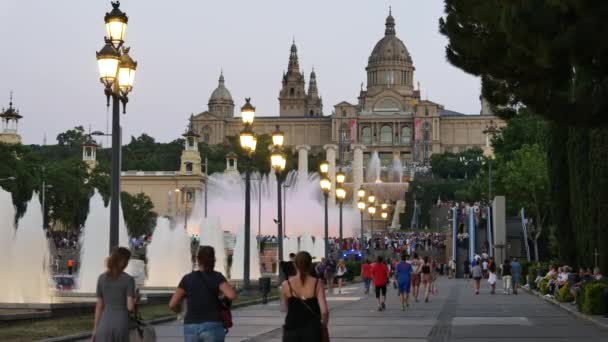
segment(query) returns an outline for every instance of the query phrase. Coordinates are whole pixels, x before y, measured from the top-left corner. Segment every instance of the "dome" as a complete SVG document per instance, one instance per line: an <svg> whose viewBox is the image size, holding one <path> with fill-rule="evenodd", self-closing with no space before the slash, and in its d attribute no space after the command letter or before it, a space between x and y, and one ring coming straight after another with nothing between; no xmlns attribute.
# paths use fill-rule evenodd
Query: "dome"
<svg viewBox="0 0 608 342"><path fill-rule="evenodd" d="M385 35L375 46L369 58L369 64L377 64L386 61L390 62L399 61L407 62L411 63L411 57L404 43L396 36L395 27L395 20L390 13L386 20L386 26Z"/></svg>
<svg viewBox="0 0 608 342"><path fill-rule="evenodd" d="M213 91L209 100L210 101L225 100L232 101L232 97L228 89L225 87L223 73L220 75L218 87Z"/></svg>

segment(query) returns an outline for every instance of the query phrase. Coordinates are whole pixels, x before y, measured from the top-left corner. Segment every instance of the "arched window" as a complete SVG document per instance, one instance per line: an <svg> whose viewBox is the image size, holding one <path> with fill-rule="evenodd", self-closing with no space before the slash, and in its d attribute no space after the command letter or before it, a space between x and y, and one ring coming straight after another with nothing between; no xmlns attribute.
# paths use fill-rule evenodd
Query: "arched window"
<svg viewBox="0 0 608 342"><path fill-rule="evenodd" d="M389 125L385 125L381 127L380 134L380 142L383 144L391 144L393 140L392 139L392 134L393 130L391 126Z"/></svg>
<svg viewBox="0 0 608 342"><path fill-rule="evenodd" d="M431 126L428 122L424 122L423 127L422 125L423 140L426 141L430 141L431 139Z"/></svg>
<svg viewBox="0 0 608 342"><path fill-rule="evenodd" d="M368 126L362 128L362 139L361 139L363 144L371 144L372 140L372 138L371 133L372 135L371 128Z"/></svg>
<svg viewBox="0 0 608 342"><path fill-rule="evenodd" d="M401 128L401 140L402 144L410 144L411 142L411 127L407 126L405 126Z"/></svg>
<svg viewBox="0 0 608 342"><path fill-rule="evenodd" d="M290 88L290 96L294 96L295 91L294 88Z"/></svg>
<svg viewBox="0 0 608 342"><path fill-rule="evenodd" d="M202 130L202 132L203 142L208 143L206 144L210 143L210 138L211 130L209 126L205 126Z"/></svg>
<svg viewBox="0 0 608 342"><path fill-rule="evenodd" d="M189 162L188 162L185 164L186 172L191 173L193 170L193 164Z"/></svg>
<svg viewBox="0 0 608 342"><path fill-rule="evenodd" d="M343 123L340 128L340 133L339 131L340 137L340 141L343 143L349 143L350 141L350 131L348 125L349 124Z"/></svg>
<svg viewBox="0 0 608 342"><path fill-rule="evenodd" d="M309 114L311 117L314 116L314 113L312 109L309 111Z"/></svg>

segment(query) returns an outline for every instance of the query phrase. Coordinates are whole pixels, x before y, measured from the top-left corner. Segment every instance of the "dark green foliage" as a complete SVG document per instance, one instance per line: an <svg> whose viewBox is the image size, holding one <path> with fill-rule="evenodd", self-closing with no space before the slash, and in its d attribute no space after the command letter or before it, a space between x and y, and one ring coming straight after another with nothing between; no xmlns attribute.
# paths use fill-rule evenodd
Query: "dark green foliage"
<svg viewBox="0 0 608 342"><path fill-rule="evenodd" d="M545 1L538 0L522 1L480 0L445 0L446 17L440 20L440 31L449 38L449 44L446 48L447 59L454 65L467 72L482 78L482 95L497 107L500 116L509 117L515 114L514 107L522 104L545 117L556 122L588 126L608 122L608 68L604 59L608 46L605 35L608 30L608 3L601 1L575 1L567 0Z"/></svg>
<svg viewBox="0 0 608 342"><path fill-rule="evenodd" d="M431 164L433 175L440 178L468 178L472 179L476 177L483 165L483 161L478 161L477 159L483 156L483 151L479 148L474 148L458 153L445 152L440 154L433 154L431 157ZM469 161L466 165L461 161L461 157Z"/></svg>
<svg viewBox="0 0 608 342"><path fill-rule="evenodd" d="M569 285L567 283L561 287L557 292L556 297L555 297L558 302L564 303L568 303L573 301L574 299L573 295L571 294Z"/></svg>
<svg viewBox="0 0 608 342"><path fill-rule="evenodd" d="M361 273L361 267L362 263L359 261L347 261L345 263L347 270L346 275L345 273L344 279L347 281L351 281L356 277L358 277Z"/></svg>
<svg viewBox="0 0 608 342"><path fill-rule="evenodd" d="M71 129L59 134L57 138L58 145L63 147L66 146L79 149L86 140L87 134L86 134L83 126L77 126Z"/></svg>
<svg viewBox="0 0 608 342"><path fill-rule="evenodd" d="M159 143L153 138L144 133L140 136L136 138L132 136L131 142L123 147L122 152L122 170L156 171L157 170L169 171L179 169L181 153L184 147L184 140L180 138L169 143Z"/></svg>
<svg viewBox="0 0 608 342"><path fill-rule="evenodd" d="M457 179L447 179L424 177L419 176L414 181L410 182L408 194L406 196L409 198L415 199L416 203L419 207L420 216L419 217L419 228L435 226L431 222L430 211L432 206L437 203L438 198L444 201L456 199L459 192L465 191L468 187L468 183ZM406 206L406 218L408 226L412 217L413 211L413 205Z"/></svg>
<svg viewBox="0 0 608 342"><path fill-rule="evenodd" d="M608 284L601 282L592 282L583 285L581 292L579 296L579 300L581 303L579 307L582 312L587 314L598 315L603 315L608 313L608 308L606 305L606 301L604 297L604 290L608 288Z"/></svg>
<svg viewBox="0 0 608 342"><path fill-rule="evenodd" d="M121 204L126 225L130 236L136 236L138 237L142 235L151 233L154 227L156 226L157 214L153 211L154 207L150 198L143 193L132 195L126 192L121 192Z"/></svg>

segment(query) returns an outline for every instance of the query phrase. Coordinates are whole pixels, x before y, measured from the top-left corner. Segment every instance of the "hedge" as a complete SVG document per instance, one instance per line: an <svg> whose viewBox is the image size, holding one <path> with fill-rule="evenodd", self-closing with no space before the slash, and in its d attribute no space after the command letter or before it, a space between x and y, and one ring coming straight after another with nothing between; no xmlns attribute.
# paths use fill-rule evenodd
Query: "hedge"
<svg viewBox="0 0 608 342"><path fill-rule="evenodd" d="M588 314L597 315L603 315L608 313L608 309L604 295L604 290L608 288L608 284L604 282L592 282L583 285L581 289L579 304L579 308L581 312Z"/></svg>
<svg viewBox="0 0 608 342"><path fill-rule="evenodd" d="M569 285L567 283L561 287L557 293L556 298L556 300L563 303L567 302L571 302L575 299L574 298L570 291Z"/></svg>
<svg viewBox="0 0 608 342"><path fill-rule="evenodd" d="M361 262L359 261L348 261L344 264L346 264L347 272L344 277L344 279L348 281L352 281L355 277L360 275L361 271Z"/></svg>
<svg viewBox="0 0 608 342"><path fill-rule="evenodd" d="M540 291L541 295L545 295L548 294L549 290L549 283L550 279L546 278L544 278L540 281L539 288L539 293Z"/></svg>

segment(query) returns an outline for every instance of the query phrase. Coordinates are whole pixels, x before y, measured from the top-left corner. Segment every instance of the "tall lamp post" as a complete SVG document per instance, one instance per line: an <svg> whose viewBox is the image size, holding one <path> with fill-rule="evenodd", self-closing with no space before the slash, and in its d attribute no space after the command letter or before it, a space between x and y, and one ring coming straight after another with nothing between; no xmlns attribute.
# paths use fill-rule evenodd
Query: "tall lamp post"
<svg viewBox="0 0 608 342"><path fill-rule="evenodd" d="M337 185L336 192L336 198L339 204L339 237L340 245L342 245L343 235L343 203L346 197L346 190L344 189L345 175L341 170L336 174L336 181Z"/></svg>
<svg viewBox="0 0 608 342"><path fill-rule="evenodd" d="M104 18L106 29L105 45L96 54L100 75L100 79L104 87L108 108L112 97L112 149L111 174L110 234L110 251L119 244L118 234L119 216L120 174L120 154L121 150L120 123L120 104L123 104L123 113L125 112L129 93L133 87L134 77L137 64L129 55L130 47L123 47L125 34L128 18L126 14L119 9L120 1L111 2L113 8L111 12L107 13Z"/></svg>
<svg viewBox="0 0 608 342"><path fill-rule="evenodd" d="M252 106L250 102L250 98L245 98L246 102L241 109L241 116L244 127L239 136L241 148L243 149L249 159L245 166L245 205L244 240L244 254L243 277L243 291L247 292L250 286L250 244L251 222L251 158L257 146L257 140L253 131L253 123L255 115L255 107Z"/></svg>
<svg viewBox="0 0 608 342"><path fill-rule="evenodd" d="M328 199L332 184L330 180L327 175L329 169L329 165L327 161L325 161L320 164L320 171L321 175L320 184L321 190L323 194L324 200L324 228L325 250L325 258L327 261L329 254L329 238L328 215Z"/></svg>
<svg viewBox="0 0 608 342"><path fill-rule="evenodd" d="M365 197L365 191L362 187L357 191L358 197L358 199L357 206L360 212L360 221L361 226L360 235L360 246L362 256L361 260L364 260L364 252L365 248L364 244L365 237L364 239L363 216L366 208Z"/></svg>
<svg viewBox="0 0 608 342"><path fill-rule="evenodd" d="M277 184L277 226L278 232L277 236L278 240L278 261L283 262L283 228L282 205L282 172L285 170L286 160L282 152L282 148L284 141L284 134L280 130L278 124L275 131L272 135L273 147L273 151L271 155L271 166L275 172Z"/></svg>
<svg viewBox="0 0 608 342"><path fill-rule="evenodd" d="M370 231L373 239L373 233L374 225L373 227L374 221L374 216L376 212L376 207L372 204L374 203L370 203L368 208L368 212L370 217L371 226L370 227Z"/></svg>

